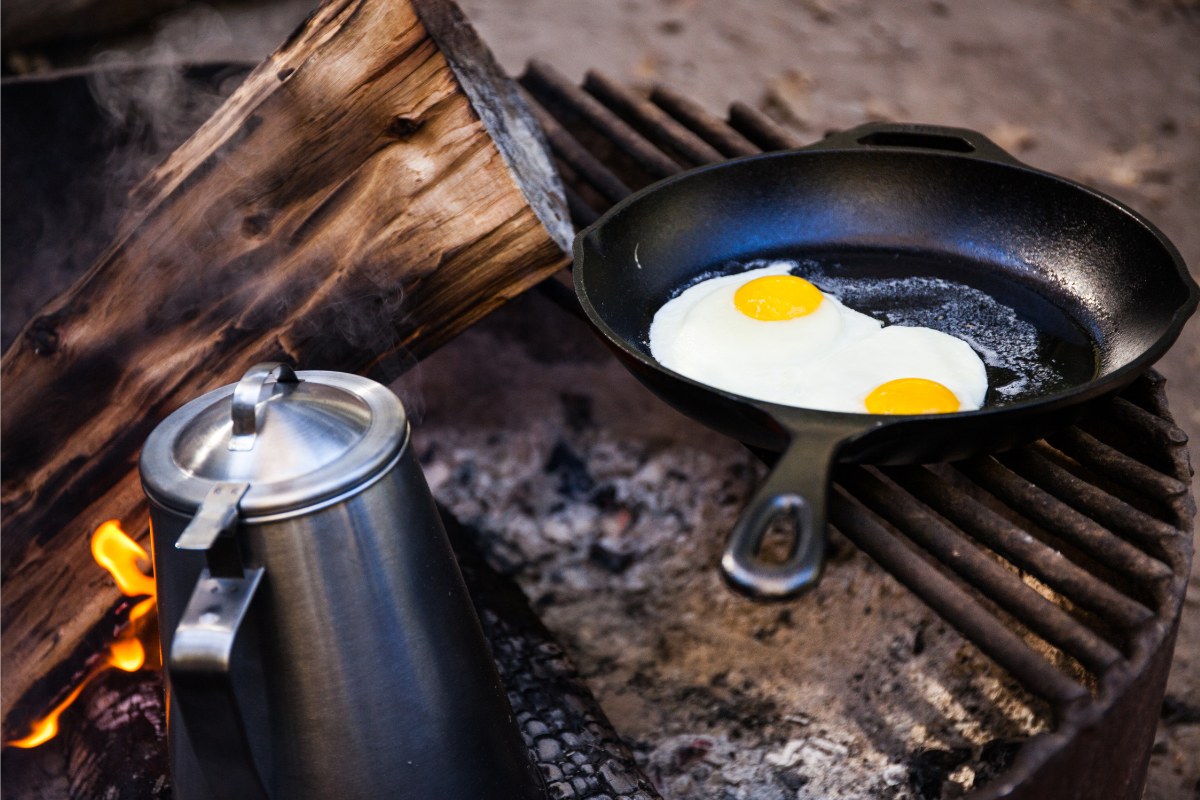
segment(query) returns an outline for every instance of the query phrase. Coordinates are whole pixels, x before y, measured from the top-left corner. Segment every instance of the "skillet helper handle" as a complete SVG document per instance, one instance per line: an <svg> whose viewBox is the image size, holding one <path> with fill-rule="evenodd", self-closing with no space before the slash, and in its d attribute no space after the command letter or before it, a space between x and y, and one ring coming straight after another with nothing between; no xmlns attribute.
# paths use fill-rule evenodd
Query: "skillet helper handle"
<svg viewBox="0 0 1200 800"><path fill-rule="evenodd" d="M168 661L172 701L177 702L193 749L203 769L212 798L222 800L270 800L251 751L248 734L235 692L231 669L234 649L264 572L263 568L244 570L243 577L213 577L207 568L203 570L174 635Z"/></svg>
<svg viewBox="0 0 1200 800"><path fill-rule="evenodd" d="M915 149L953 153L969 157L1011 165L1024 166L1019 160L984 135L971 129L921 124L883 123L868 123L844 131L836 132L802 149L811 151L853 149L861 150L894 148Z"/></svg>
<svg viewBox="0 0 1200 800"><path fill-rule="evenodd" d="M792 439L735 523L721 561L721 569L728 584L737 592L756 599L787 599L815 586L823 569L826 540L826 509L831 473L841 447L851 438L876 425L865 424L857 417L835 419L825 424L808 423L794 427ZM773 522L781 515L791 516L793 538L788 556L782 561L766 560L760 552L765 538Z"/></svg>

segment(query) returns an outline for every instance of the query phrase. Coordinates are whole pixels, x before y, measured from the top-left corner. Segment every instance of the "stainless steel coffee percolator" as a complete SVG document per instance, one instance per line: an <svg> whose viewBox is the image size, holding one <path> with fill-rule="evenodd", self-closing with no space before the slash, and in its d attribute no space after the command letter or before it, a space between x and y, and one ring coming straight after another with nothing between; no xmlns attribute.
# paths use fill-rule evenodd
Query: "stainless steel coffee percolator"
<svg viewBox="0 0 1200 800"><path fill-rule="evenodd" d="M500 798L522 800L544 797L540 779L530 762L430 493L409 443L409 427L402 405L387 387L351 374L294 370L282 364L260 364L238 383L215 390L181 407L153 431L144 447L139 468L151 508L153 549L168 700L168 736L177 799L215 798L302 800L306 798Z"/></svg>

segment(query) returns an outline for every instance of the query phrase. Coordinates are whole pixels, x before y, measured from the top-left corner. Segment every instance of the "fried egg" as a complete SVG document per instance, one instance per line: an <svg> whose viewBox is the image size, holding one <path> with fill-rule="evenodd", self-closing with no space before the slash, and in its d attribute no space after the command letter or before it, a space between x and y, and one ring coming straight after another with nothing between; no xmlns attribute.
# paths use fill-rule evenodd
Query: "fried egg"
<svg viewBox="0 0 1200 800"><path fill-rule="evenodd" d="M845 344L879 331L882 323L848 308L807 281L789 274L787 264L778 264L734 275L712 278L690 287L661 307L652 321L649 337L651 354L663 365L679 373L719 389L754 398L787 403L786 370L820 357L836 345Z"/></svg>
<svg viewBox="0 0 1200 800"><path fill-rule="evenodd" d="M951 335L923 327L888 326L863 339L848 343L800 368L794 377L792 405L821 410L884 414L926 414L978 409L982 405L987 389L986 371L983 362L967 343Z"/></svg>
<svg viewBox="0 0 1200 800"><path fill-rule="evenodd" d="M946 413L980 408L988 389L984 364L968 344L948 334L927 328L894 326L885 328L879 321L848 308L806 280L790 274L789 265L782 263L742 273L709 279L693 285L662 306L653 318L649 338L651 355L664 366L701 383L739 395L797 407L854 413L899 414Z"/></svg>

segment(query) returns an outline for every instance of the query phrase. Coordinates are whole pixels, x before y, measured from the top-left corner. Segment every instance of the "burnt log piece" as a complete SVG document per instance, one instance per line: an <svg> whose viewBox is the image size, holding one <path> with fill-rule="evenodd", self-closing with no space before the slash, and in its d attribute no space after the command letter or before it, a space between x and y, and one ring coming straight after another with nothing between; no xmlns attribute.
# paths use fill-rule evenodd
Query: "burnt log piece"
<svg viewBox="0 0 1200 800"><path fill-rule="evenodd" d="M131 532L145 532L145 513L136 476L137 451L153 427L172 410L206 391L234 381L254 362L285 359L303 368L365 371L389 381L403 364L425 355L494 308L564 265L571 232L561 188L537 128L514 87L450 0L332 0L323 5L243 83L201 128L137 186L113 242L83 277L31 319L0 362L3 404L0 457L3 534L3 713L6 724L14 703L95 625L117 596L89 561L86 538L104 519L121 518Z"/></svg>
<svg viewBox="0 0 1200 800"><path fill-rule="evenodd" d="M165 731L165 712L160 674L149 670L130 673L110 669L97 677L61 716L59 736L36 748L27 750L7 748L3 751L4 795L9 800L67 800L71 798L104 798L114 800L167 800L171 797Z"/></svg>
<svg viewBox="0 0 1200 800"><path fill-rule="evenodd" d="M493 568L486 558L498 534L463 525L446 508L439 506L446 530L517 721L532 758L546 782L549 797L571 797L580 800L657 800L660 796L638 766L628 745L621 739L566 653L536 614L516 581Z"/></svg>

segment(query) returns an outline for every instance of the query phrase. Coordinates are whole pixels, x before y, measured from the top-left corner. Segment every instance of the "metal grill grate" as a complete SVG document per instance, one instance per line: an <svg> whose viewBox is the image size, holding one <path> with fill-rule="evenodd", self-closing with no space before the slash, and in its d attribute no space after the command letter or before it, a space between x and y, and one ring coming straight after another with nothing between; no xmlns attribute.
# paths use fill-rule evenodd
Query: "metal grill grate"
<svg viewBox="0 0 1200 800"><path fill-rule="evenodd" d="M1191 561L1191 523L1194 512L1185 434L1174 424L1166 404L1162 377L1149 371L1120 396L1093 404L1076 427L1025 448L957 464L894 468L844 467L837 473L829 515L834 526L1054 711L1054 730L1028 740L1008 772L974 794L974 798L1140 797ZM520 79L546 135L565 181L573 221L581 228L637 188L694 166L757 152L800 146L801 142L744 103L732 105L727 122L714 117L687 97L660 86L647 98L593 71L578 87L547 64L532 62ZM559 282L542 285L549 295L577 312L573 294Z"/></svg>

